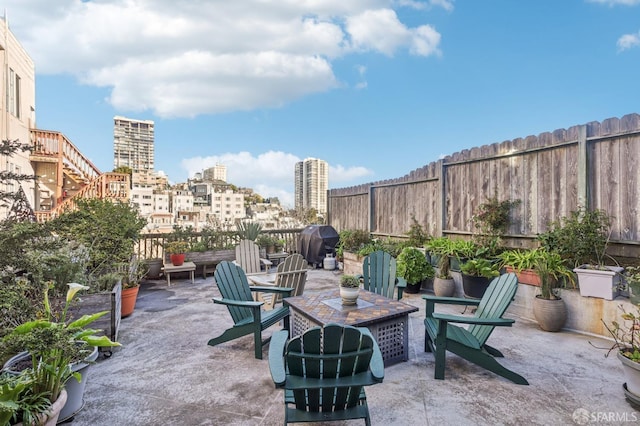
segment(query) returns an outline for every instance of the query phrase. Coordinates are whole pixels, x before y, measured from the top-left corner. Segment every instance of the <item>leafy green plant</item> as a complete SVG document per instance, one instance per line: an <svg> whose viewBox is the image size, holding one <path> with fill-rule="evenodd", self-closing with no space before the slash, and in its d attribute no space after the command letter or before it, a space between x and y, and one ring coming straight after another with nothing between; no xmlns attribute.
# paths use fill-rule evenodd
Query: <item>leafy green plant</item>
<svg viewBox="0 0 640 426"><path fill-rule="evenodd" d="M521 200L507 200L499 201L495 196L487 199L484 203L480 204L472 217L472 222L474 226L474 231L473 238L477 245L484 248L488 256L493 256L501 251L501 236L505 234L510 224L510 212L512 208L520 204Z"/></svg>
<svg viewBox="0 0 640 426"><path fill-rule="evenodd" d="M92 198L78 200L76 210L63 213L51 221L51 226L54 232L66 241L79 243L88 249L89 256L87 273L94 279L103 274L105 269L110 269L113 264L128 262L134 251L134 246L147 222L138 215L138 211L132 206L126 203L103 199Z"/></svg>
<svg viewBox="0 0 640 426"><path fill-rule="evenodd" d="M340 285L341 287L350 288L358 288L360 285L360 281L357 277L353 275L345 274L340 277Z"/></svg>
<svg viewBox="0 0 640 426"><path fill-rule="evenodd" d="M624 322L613 321L610 325L605 323L605 327L614 339L614 343L607 354L608 355L611 351L615 349L619 350L622 355L635 362L640 362L640 304L635 304L635 312L631 312L626 310L623 305L618 305L622 312L621 317Z"/></svg>
<svg viewBox="0 0 640 426"><path fill-rule="evenodd" d="M539 248L534 249L514 249L506 250L499 254L498 257L500 259L502 266L509 266L519 273L526 269L533 269L539 259L544 258L549 251Z"/></svg>
<svg viewBox="0 0 640 426"><path fill-rule="evenodd" d="M417 284L423 280L435 277L435 271L432 265L427 260L425 254L417 248L413 247L405 247L397 257L397 275L402 278L403 278L410 284Z"/></svg>
<svg viewBox="0 0 640 426"><path fill-rule="evenodd" d="M190 244L185 241L170 241L164 244L165 251L170 254L181 254L187 252L190 248Z"/></svg>
<svg viewBox="0 0 640 426"><path fill-rule="evenodd" d="M636 304L640 304L640 266L630 266L625 268L624 275L625 281L628 286L630 290L630 299L632 303Z"/></svg>
<svg viewBox="0 0 640 426"><path fill-rule="evenodd" d="M51 405L46 393L34 393L32 388L34 383L34 380L30 371L26 370L18 374L0 373L0 425L6 425L20 423L30 425L35 425L39 421L38 415L45 412Z"/></svg>
<svg viewBox="0 0 640 426"><path fill-rule="evenodd" d="M430 236L424 229L422 225L416 220L415 215L411 215L411 219L412 223L409 230L406 234L408 236L408 240L406 242L406 246L419 247L424 247L425 243L429 240Z"/></svg>
<svg viewBox="0 0 640 426"><path fill-rule="evenodd" d="M500 265L496 262L491 262L490 260L482 258L468 260L461 265L461 272L464 274L474 276L481 276L487 278L494 278L500 275Z"/></svg>
<svg viewBox="0 0 640 426"><path fill-rule="evenodd" d="M570 266L575 267L587 264L595 266L601 266L605 265L606 251L611 233L611 217L603 210L588 210L582 207L570 213L569 217L564 217L557 221L551 223L548 231L539 235L538 239L543 247L549 251L557 252Z"/></svg>
<svg viewBox="0 0 640 426"><path fill-rule="evenodd" d="M565 265L560 255L557 253L540 249L536 251L536 256L531 269L535 270L540 278L540 295L542 299L553 300L559 298L557 290L563 287L568 286L575 287L575 278L573 273Z"/></svg>
<svg viewBox="0 0 640 426"><path fill-rule="evenodd" d="M70 283L63 308L58 319L52 310L48 295L48 291L44 293L44 318L26 322L17 326L2 339L2 351L17 353L24 350L28 351L31 357L31 367L34 381L32 385L33 392L37 394L46 393L52 402L57 399L66 381L72 377L80 381L80 374L72 372L70 364L75 361L81 360L91 352L90 347L111 347L121 345L112 341L106 336L97 336L98 331L85 327L107 313L107 311L96 313L92 315L85 315L78 319L67 323L67 312L72 301L78 291L89 288L76 283Z"/></svg>
<svg viewBox="0 0 640 426"><path fill-rule="evenodd" d="M253 241L259 236L262 229L262 225L258 222L242 221L237 224L237 231L239 238L243 239L247 239Z"/></svg>
<svg viewBox="0 0 640 426"><path fill-rule="evenodd" d="M255 241L260 247L265 248L276 245L277 240L272 234L266 233L260 233L256 239Z"/></svg>

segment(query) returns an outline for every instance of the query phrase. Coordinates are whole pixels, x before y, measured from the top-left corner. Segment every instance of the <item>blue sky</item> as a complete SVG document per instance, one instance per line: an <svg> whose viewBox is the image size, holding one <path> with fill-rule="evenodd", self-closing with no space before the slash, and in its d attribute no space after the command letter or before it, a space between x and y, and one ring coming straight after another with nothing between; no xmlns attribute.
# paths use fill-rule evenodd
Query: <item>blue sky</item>
<svg viewBox="0 0 640 426"><path fill-rule="evenodd" d="M335 188L400 177L439 158L461 150L633 113L640 113L640 0L414 0L273 0L216 0L0 0L11 28L36 64L36 127L62 132L104 172L113 169L113 116L155 120L155 169L166 173L172 182L182 182L194 173L218 163L227 165L229 183L250 187L265 197L275 196L292 208L294 163L308 157L324 159L330 166L329 187Z"/></svg>

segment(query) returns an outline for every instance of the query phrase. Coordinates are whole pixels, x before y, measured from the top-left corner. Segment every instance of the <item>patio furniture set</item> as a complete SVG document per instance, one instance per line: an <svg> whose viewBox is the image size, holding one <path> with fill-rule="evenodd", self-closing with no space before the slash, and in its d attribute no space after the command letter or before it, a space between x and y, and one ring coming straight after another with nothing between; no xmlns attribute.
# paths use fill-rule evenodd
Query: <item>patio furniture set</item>
<svg viewBox="0 0 640 426"><path fill-rule="evenodd" d="M221 262L213 275L222 297L212 299L217 304L226 305L233 320L233 326L207 343L213 346L250 334L254 335L255 358L262 359L262 348L271 338L262 340L262 331L279 322L285 328L273 334L269 351L269 367L276 387L284 388L286 421L319 421L360 418L370 424L364 387L383 381L385 367L408 360L408 326L410 313L417 312L418 308L394 298L396 280L394 267L374 268L368 272L368 290L361 289L356 305L343 305L338 289L310 294L303 294L304 286L287 287L282 283L276 284L278 274L246 274L242 267L231 262ZM502 318L518 287L516 274L505 274L493 280L482 299L452 298L423 295L426 303L425 332L425 351L434 352L436 364L434 374L435 379L444 379L446 355L447 350L517 384L528 385L525 378L499 364L495 358L503 356L501 352L485 343L496 326L510 326L515 321ZM435 312L434 305L442 303L477 307L474 316L453 315ZM262 309L265 301L255 294L272 294L270 310ZM276 303L276 296L282 296L282 304ZM374 277L376 268L383 277ZM375 281L384 282L384 286L375 285ZM353 334L353 340L344 337ZM258 285L250 286L249 281Z"/></svg>

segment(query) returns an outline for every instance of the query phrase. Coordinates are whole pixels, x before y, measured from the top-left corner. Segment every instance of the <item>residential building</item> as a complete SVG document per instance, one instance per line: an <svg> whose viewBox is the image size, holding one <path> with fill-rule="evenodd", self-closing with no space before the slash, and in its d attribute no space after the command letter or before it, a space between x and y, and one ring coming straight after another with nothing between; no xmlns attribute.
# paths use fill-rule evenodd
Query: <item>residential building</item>
<svg viewBox="0 0 640 426"><path fill-rule="evenodd" d="M295 164L295 190L294 197L296 210L302 210L315 209L318 214L326 215L327 209L328 171L328 165L326 161L314 158L308 158L303 161Z"/></svg>
<svg viewBox="0 0 640 426"><path fill-rule="evenodd" d="M152 186L156 184L156 178L154 174L154 122L151 120L139 120L127 118L119 116L114 116L114 168L125 166L132 169L132 182L133 186L140 185L145 185Z"/></svg>
<svg viewBox="0 0 640 426"><path fill-rule="evenodd" d="M218 180L225 182L227 181L227 169L225 165L216 164L215 166L204 170L202 175L203 180L213 181Z"/></svg>
<svg viewBox="0 0 640 426"><path fill-rule="evenodd" d="M10 30L6 18L0 20L0 55L3 65L0 72L0 127L0 133L2 140L17 140L24 145L30 143L30 129L35 127L35 64L28 54ZM30 161L30 153L20 151L11 156L0 156L0 170L10 173L33 175L35 171ZM0 190L14 193L18 192L21 185L25 194L27 201L32 208L36 208L36 183L32 181L2 183ZM50 203L54 195L49 191L43 190L43 203ZM0 218L6 218L11 205L0 207Z"/></svg>

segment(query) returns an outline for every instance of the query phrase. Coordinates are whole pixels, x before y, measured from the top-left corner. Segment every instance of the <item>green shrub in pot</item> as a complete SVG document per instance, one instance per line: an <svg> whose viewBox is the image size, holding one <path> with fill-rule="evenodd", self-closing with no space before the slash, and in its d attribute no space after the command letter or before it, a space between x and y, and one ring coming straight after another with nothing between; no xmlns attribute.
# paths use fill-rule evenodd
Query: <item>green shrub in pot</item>
<svg viewBox="0 0 640 426"><path fill-rule="evenodd" d="M427 260L424 252L414 247L405 247L397 257L397 275L405 279L410 284L417 284L424 280L435 276L435 271L432 265Z"/></svg>

